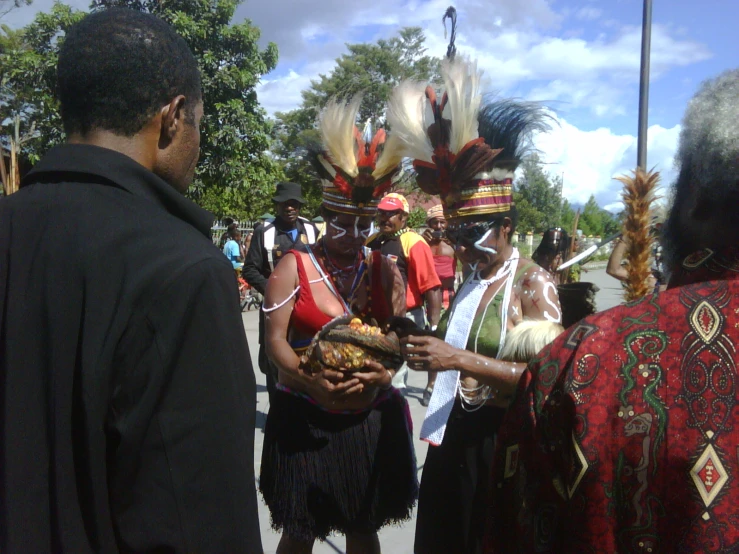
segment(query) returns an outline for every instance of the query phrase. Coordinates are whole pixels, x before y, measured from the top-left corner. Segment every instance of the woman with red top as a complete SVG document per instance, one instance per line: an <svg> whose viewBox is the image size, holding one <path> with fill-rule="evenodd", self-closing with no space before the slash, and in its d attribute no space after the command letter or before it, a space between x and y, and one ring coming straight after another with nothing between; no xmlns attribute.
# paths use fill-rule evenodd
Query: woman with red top
<svg viewBox="0 0 739 554"><path fill-rule="evenodd" d="M409 519L418 491L415 456L406 401L391 385L394 372L377 363L367 362L365 369L355 373L344 373L325 369L316 374L302 363L300 356L320 329L336 317L353 314L382 323L390 317L405 314L405 285L394 263L379 252L372 253L363 248L383 186L389 185L400 161L388 163L388 153L383 153L384 130L365 142L354 127L358 101L345 105L331 101L322 114L320 124L325 150L311 156L324 183L322 215L326 222L325 233L319 241L302 252L290 251L269 278L264 305L267 354L279 370L276 394L272 398L266 425L259 487L271 512L273 526L283 532L277 552L311 552L315 539L323 540L333 531L347 535L347 552L380 552L377 530L387 524ZM333 154L338 143L345 158ZM347 152L354 153L347 162Z"/></svg>

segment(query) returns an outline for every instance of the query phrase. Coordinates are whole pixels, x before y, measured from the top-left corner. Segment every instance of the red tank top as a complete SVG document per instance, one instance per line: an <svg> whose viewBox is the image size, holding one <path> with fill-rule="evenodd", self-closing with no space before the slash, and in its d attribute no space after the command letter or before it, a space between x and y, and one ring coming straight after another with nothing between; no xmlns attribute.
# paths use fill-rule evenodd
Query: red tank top
<svg viewBox="0 0 739 554"><path fill-rule="evenodd" d="M435 255L433 256L436 273L440 280L448 279L455 276L454 266L455 258L447 256Z"/></svg>
<svg viewBox="0 0 739 554"><path fill-rule="evenodd" d="M311 286L303 263L303 259L298 251L289 251L296 257L300 288L297 294L291 317L291 324L302 333L313 336L329 322L333 319L322 312L316 303L312 293ZM381 252L372 252L371 257L367 260L371 276L371 300L361 315L371 317L382 323L387 320L392 313L387 303L385 293L382 284L382 257ZM307 346L306 341L296 341L292 347L299 348Z"/></svg>
<svg viewBox="0 0 739 554"><path fill-rule="evenodd" d="M302 257L299 252L293 250L288 253L295 256L297 264L300 288L296 296L296 300L291 317L291 324L301 332L312 336L322 329L332 318L321 311L315 301L311 290L311 286L304 266Z"/></svg>

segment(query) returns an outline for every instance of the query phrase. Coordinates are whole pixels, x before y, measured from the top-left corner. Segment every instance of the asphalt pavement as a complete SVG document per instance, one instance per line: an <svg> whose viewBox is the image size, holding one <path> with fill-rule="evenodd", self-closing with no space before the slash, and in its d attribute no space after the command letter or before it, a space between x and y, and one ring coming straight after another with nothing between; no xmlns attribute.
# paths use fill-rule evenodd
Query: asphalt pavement
<svg viewBox="0 0 739 554"><path fill-rule="evenodd" d="M257 360L258 348L258 313L253 311L243 313L243 320L248 340L257 382L257 427L255 431L255 471L258 478L260 468L263 439L263 428L269 405L264 375L259 372ZM406 397L409 403L414 427L414 434L418 468L418 475L420 479L428 447L427 443L420 441L418 435L426 409L419 403L426 384L426 374L410 371ZM383 528L379 534L382 550L386 554L411 554L413 550L415 511L413 519L401 526L391 526ZM622 302L622 288L618 282L607 275L603 269L595 269L583 274L581 280L594 282L600 289L596 297L598 310L605 310ZM275 554L280 535L271 529L269 512L259 496L259 514L263 545L265 554ZM343 536L332 536L326 541L315 545L313 552L317 554L333 554L345 552L345 541Z"/></svg>

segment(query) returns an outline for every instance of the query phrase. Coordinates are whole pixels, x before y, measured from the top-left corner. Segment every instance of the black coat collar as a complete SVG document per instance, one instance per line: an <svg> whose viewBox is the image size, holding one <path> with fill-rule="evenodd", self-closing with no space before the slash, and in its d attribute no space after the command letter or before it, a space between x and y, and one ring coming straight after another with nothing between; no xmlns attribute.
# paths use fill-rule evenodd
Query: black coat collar
<svg viewBox="0 0 739 554"><path fill-rule="evenodd" d="M86 182L115 186L137 196L144 197L155 203L174 216L188 223L210 239L214 218L211 213L201 208L178 192L174 188L152 172L125 155L116 151L96 146L77 144L65 144L51 149L22 180L21 187L39 183Z"/></svg>

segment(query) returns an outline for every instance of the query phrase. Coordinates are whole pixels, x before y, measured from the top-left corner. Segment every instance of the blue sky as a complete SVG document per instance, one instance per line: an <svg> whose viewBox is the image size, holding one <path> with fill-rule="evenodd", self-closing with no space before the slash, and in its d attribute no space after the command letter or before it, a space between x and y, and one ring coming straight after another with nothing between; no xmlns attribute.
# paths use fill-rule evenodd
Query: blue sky
<svg viewBox="0 0 739 554"><path fill-rule="evenodd" d="M583 203L592 192L601 204L618 210L620 186L612 178L635 167L642 0L458 0L458 52L477 59L486 76L486 89L505 95L539 100L554 110L559 123L549 134L538 137L536 143L552 172L564 175L566 196L574 203ZM281 57L277 70L265 76L258 90L260 101L269 113L296 108L300 102L300 91L310 85L310 80L333 69L333 60L346 50L344 44L393 36L403 26L420 26L425 30L429 54L443 55L447 49L441 17L451 0L247 0L237 9L236 20L248 18L262 30L262 42L276 41ZM681 118L687 102L703 80L738 65L739 40L735 22L739 21L739 3L734 0L654 0L650 107L649 164L662 172L664 185L674 178L673 158L679 135ZM32 6L14 11L2 21L15 27L27 23L39 9L48 9L52 0L35 0ZM88 1L73 0L69 3L84 10Z"/></svg>

